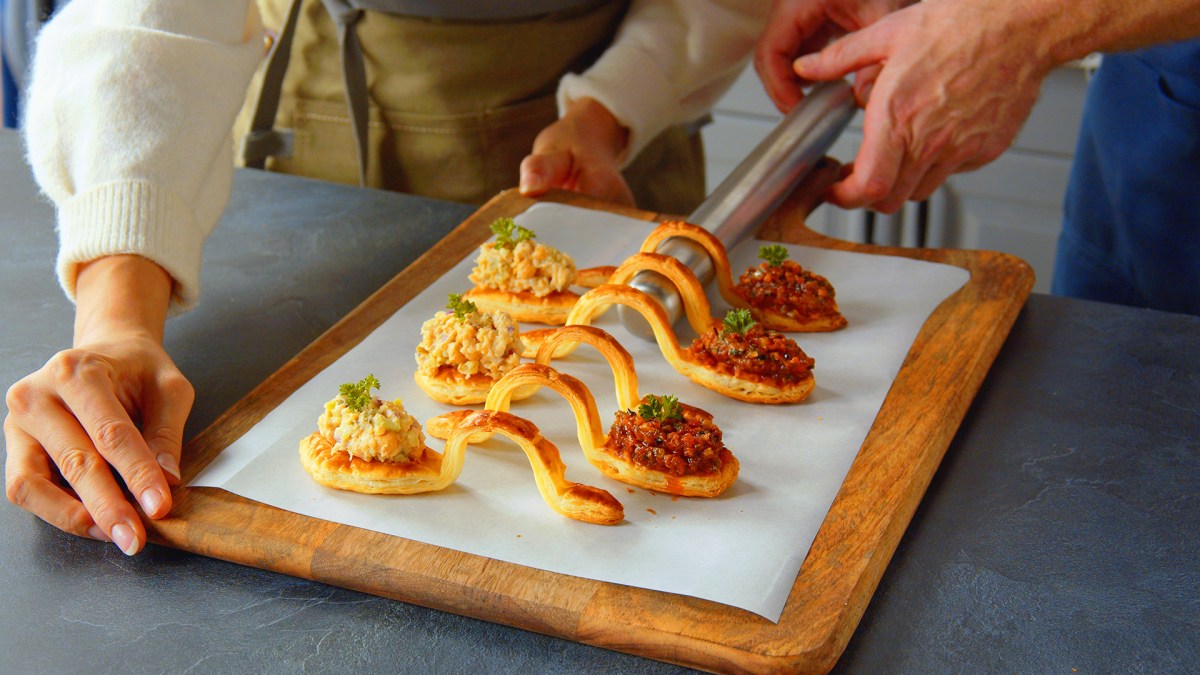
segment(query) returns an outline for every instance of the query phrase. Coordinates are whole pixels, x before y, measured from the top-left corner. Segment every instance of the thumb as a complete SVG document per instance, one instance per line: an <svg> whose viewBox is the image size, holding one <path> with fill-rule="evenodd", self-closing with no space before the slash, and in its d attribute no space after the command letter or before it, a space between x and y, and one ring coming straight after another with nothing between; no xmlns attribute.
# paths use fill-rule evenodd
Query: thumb
<svg viewBox="0 0 1200 675"><path fill-rule="evenodd" d="M521 162L519 188L521 193L526 196L538 196L553 188L569 188L568 184L571 174L573 162L571 153L567 151L549 151L529 155Z"/></svg>

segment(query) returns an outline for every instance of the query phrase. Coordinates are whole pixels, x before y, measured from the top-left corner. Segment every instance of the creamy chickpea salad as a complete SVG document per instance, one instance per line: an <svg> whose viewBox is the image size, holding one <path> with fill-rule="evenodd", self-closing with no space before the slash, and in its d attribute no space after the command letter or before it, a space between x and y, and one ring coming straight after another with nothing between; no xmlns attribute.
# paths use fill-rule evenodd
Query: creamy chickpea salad
<svg viewBox="0 0 1200 675"><path fill-rule="evenodd" d="M550 246L529 240L524 240L511 245L489 242L482 245L469 279L477 286L513 292L529 292L539 297L568 289L574 282L577 274L575 263L568 255Z"/></svg>
<svg viewBox="0 0 1200 675"><path fill-rule="evenodd" d="M520 363L520 356L524 349L517 322L504 312L488 312L472 311L459 317L453 312L439 311L434 317L424 322L421 329L422 339L416 350L417 369L423 374L432 375L445 366L453 367L464 376L484 375L497 380Z"/></svg>
<svg viewBox="0 0 1200 675"><path fill-rule="evenodd" d="M409 462L419 460L424 453L425 441L421 426L414 417L405 410L400 400L388 401L374 398L361 411L351 408L343 396L339 395L325 404L324 411L318 420L318 430L333 446L335 451L345 452L355 458L391 462Z"/></svg>

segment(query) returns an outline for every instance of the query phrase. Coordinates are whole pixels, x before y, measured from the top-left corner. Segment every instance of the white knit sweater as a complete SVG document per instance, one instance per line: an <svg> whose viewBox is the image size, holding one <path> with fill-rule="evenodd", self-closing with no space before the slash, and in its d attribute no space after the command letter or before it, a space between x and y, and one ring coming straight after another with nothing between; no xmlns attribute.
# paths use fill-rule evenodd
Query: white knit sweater
<svg viewBox="0 0 1200 675"><path fill-rule="evenodd" d="M173 313L191 307L198 298L203 243L219 219L229 195L233 170L231 128L249 81L264 56L261 24L252 0L93 0L71 3L45 27L39 39L24 118L28 160L41 187L57 206L60 248L56 267L62 288L73 299L79 265L107 255L136 253L159 264L174 277ZM629 153L631 157L662 129L703 115L732 82L744 64L761 29L769 3L752 0L634 0L613 44L586 73L564 77L559 90L560 109L573 99L590 96L604 104L631 131Z"/></svg>

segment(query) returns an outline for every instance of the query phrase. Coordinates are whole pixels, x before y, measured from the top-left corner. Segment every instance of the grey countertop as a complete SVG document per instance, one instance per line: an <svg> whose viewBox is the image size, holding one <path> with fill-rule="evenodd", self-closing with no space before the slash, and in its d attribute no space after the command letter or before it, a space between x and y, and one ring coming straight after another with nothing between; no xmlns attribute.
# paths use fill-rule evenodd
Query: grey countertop
<svg viewBox="0 0 1200 675"><path fill-rule="evenodd" d="M1200 318L1033 295L969 412L836 670L846 672L1145 672L1200 671ZM114 546L67 536L6 502L0 506L0 672L610 672L677 672L675 666L152 545L138 557L126 558ZM198 392L187 435L192 436L472 212L469 206L240 170L226 216L206 248L201 305L168 325L167 346ZM0 133L0 381L5 387L41 366L55 351L69 346L73 311L53 279L53 209L36 194L14 133Z"/></svg>

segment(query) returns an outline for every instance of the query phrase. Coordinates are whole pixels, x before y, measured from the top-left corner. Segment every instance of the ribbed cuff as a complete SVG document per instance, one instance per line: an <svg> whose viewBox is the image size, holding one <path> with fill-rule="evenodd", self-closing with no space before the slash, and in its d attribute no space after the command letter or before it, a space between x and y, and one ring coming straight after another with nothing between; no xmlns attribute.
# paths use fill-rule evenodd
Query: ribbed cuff
<svg viewBox="0 0 1200 675"><path fill-rule="evenodd" d="M74 301L78 271L82 264L110 255L133 254L147 258L164 268L174 280L170 312L176 314L191 308L199 297L199 275L204 237L196 226L193 213L186 203L171 191L146 181L121 181L99 185L62 203L58 210L58 226L60 241L57 269L60 284L67 295Z"/></svg>
<svg viewBox="0 0 1200 675"><path fill-rule="evenodd" d="M561 79L557 94L560 116L571 102L586 97L594 98L608 109L620 123L628 128L630 133L625 154L622 158L622 168L628 165L647 144L662 131L671 125L682 121L682 110L674 85L649 55L635 48L621 49L613 47L609 49L597 62L582 75L567 75Z"/></svg>

